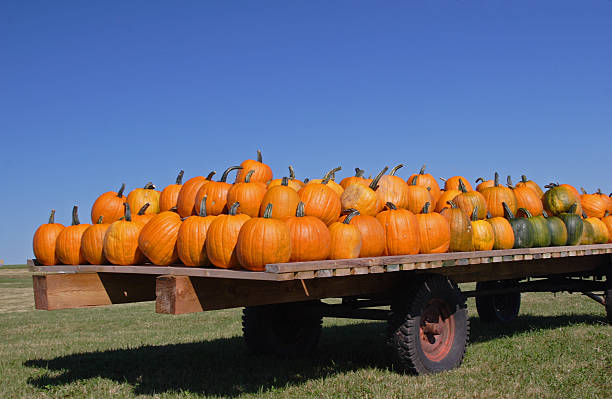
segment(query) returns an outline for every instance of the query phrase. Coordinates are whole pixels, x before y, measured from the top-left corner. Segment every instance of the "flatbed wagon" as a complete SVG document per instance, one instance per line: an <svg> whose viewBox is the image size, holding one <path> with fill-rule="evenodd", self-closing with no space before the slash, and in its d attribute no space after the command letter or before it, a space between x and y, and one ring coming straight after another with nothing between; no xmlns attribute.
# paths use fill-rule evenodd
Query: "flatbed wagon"
<svg viewBox="0 0 612 399"><path fill-rule="evenodd" d="M156 313L181 314L238 307L243 307L243 332L247 347L258 353L272 353L284 356L305 354L315 349L320 335L323 316L387 321L389 326L388 343L392 358L400 369L419 374L437 372L458 367L463 359L469 337L466 297L475 297L478 314L483 321L505 323L517 318L521 292L574 292L584 294L605 306L608 322L612 323L612 244L589 245L397 256L273 264L269 264L263 272L177 266L111 266L107 265L39 266L35 260L28 260L33 276L36 309L51 310L156 300ZM476 289L462 292L457 284L476 281ZM328 298L340 298L332 303L322 302Z"/></svg>

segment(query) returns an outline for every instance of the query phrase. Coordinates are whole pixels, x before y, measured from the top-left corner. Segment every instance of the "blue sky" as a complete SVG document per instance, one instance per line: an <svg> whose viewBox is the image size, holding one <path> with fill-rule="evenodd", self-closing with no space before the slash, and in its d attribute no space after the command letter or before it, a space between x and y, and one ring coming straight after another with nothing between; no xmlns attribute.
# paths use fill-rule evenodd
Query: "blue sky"
<svg viewBox="0 0 612 399"><path fill-rule="evenodd" d="M173 182L179 169L185 169L185 179L237 164L261 151L277 176L285 175L287 164L293 164L299 178L320 176L326 170L342 164L341 179L358 166L373 175L385 165L406 164L398 174L405 178L424 163L435 176L463 175L472 181L480 175L491 176L495 170L518 179L524 173L543 185L552 180L612 192L610 160L612 133L612 0L587 2L561 1L515 2L497 1L375 2L371 1L219 2L184 2L134 1L87 2L3 1L0 5L0 131L2 135L1 206L5 213L1 227L0 258L7 263L22 263L32 255L31 238L38 225L46 221L50 208L57 209L57 220L68 224L72 204L79 204L83 221L88 223L91 204L100 193L118 188L123 181L131 189L152 181L161 187Z"/></svg>

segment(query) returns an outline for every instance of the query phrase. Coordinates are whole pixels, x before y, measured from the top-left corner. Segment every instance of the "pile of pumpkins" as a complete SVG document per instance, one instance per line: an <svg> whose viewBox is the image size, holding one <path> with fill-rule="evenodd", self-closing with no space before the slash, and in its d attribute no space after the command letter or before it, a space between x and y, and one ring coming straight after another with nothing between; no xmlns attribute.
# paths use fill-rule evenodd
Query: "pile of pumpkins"
<svg viewBox="0 0 612 399"><path fill-rule="evenodd" d="M123 196L124 184L118 192L109 191L99 196L91 209L92 224L80 224L75 205L71 227L55 223L53 210L48 224L40 225L34 236L34 254L39 264L97 264L134 265L149 263L160 265L181 264L196 267L242 268L255 271L264 270L265 264L394 255L401 255L605 243L612 241L612 198L600 192L579 194L571 185L550 183L545 193L536 183L524 177L514 186L509 177L506 186L500 184L498 174L491 180L478 179L475 191L466 178L455 176L444 180L444 189L440 189L436 179L423 168L405 180L395 175L401 164L390 170L386 166L375 178L366 178L358 167L355 174L336 183L335 175L341 168L334 168L319 179L301 181L295 178L292 166L288 177L273 179L272 169L262 161L260 151L257 158L227 169L216 182L212 175L194 177L182 184L183 170L175 182L159 192L150 183ZM237 173L234 184L227 183L228 174L236 169Z"/></svg>

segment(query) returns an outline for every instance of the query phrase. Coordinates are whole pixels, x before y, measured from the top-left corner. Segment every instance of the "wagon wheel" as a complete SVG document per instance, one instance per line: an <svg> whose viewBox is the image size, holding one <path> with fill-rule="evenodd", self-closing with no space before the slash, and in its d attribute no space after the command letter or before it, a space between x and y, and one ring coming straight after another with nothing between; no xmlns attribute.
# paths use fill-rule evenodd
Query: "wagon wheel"
<svg viewBox="0 0 612 399"><path fill-rule="evenodd" d="M322 316L308 303L288 303L281 304L247 307L243 311L242 321L244 338L248 348L254 353L263 354L269 353L287 357L303 355L315 351L321 332Z"/></svg>
<svg viewBox="0 0 612 399"><path fill-rule="evenodd" d="M395 299L392 305L392 314L389 324L389 342L396 365L403 371L419 374L428 374L452 369L458 367L462 362L465 352L469 336L469 323L465 301L456 283L446 277L437 275L427 277L414 285L413 289L406 290L409 294L401 295Z"/></svg>
<svg viewBox="0 0 612 399"><path fill-rule="evenodd" d="M521 300L521 296L520 292L507 293L494 295L477 295L475 299L477 311L481 321L488 322L496 322L507 323L516 319L519 312ZM513 280L501 280L499 281L478 282L476 286L476 290L491 290L507 288L514 286L518 283Z"/></svg>

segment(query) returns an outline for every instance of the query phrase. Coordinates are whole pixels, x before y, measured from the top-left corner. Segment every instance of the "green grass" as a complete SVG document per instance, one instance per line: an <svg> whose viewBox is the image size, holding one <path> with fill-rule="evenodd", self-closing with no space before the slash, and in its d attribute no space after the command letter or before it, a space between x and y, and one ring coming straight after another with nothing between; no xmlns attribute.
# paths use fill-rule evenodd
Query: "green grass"
<svg viewBox="0 0 612 399"><path fill-rule="evenodd" d="M460 369L436 375L417 377L396 373L388 363L384 343L385 323L326 319L318 352L312 356L293 360L251 355L241 339L240 309L175 316L154 314L154 303L129 304L98 308L65 310L49 312L32 310L30 277L26 273L9 276L0 272L0 305L10 300L11 295L22 295L13 306L0 306L0 398L115 398L132 397L179 398L212 397L248 398L353 398L612 398L612 328L606 324L603 307L580 295L558 294L525 294L520 318L507 326L481 324L474 311L473 299L469 301L472 337L464 364ZM3 285L6 279L14 279L9 289Z"/></svg>
<svg viewBox="0 0 612 399"><path fill-rule="evenodd" d="M29 267L29 266L24 264L20 264L18 265L4 265L0 266L0 271L7 269L28 269Z"/></svg>

